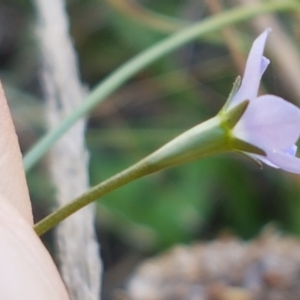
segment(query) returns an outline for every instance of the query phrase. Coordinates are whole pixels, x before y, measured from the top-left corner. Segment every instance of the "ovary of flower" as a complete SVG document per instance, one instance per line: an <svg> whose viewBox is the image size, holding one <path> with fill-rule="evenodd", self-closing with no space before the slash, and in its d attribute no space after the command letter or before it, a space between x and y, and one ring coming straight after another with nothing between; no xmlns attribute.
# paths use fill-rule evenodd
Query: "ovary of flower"
<svg viewBox="0 0 300 300"><path fill-rule="evenodd" d="M272 95L257 96L261 78L269 63L269 60L263 56L264 48L270 29L267 29L254 41L247 60L245 72L240 87L225 106L225 113L244 101L249 99L249 105L240 119L232 130L231 135L233 140L238 139L254 146L262 150L265 154L265 156L245 152L246 154L258 159L271 166L295 173L300 173L300 159L295 156L297 149L296 143L300 135L300 109L294 105L279 97ZM244 151L244 149L235 149Z"/></svg>

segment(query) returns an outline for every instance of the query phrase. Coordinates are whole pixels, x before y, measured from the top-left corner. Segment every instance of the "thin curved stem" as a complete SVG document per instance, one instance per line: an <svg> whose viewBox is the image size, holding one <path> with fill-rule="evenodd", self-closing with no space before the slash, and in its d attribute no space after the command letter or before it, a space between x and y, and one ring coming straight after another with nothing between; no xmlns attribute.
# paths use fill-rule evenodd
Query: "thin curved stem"
<svg viewBox="0 0 300 300"><path fill-rule="evenodd" d="M37 223L34 227L35 230L38 235L42 235L43 234L55 226L60 222L78 210L94 201L108 193L134 180L144 176L151 173L155 172L155 170L150 168L145 164L142 161L134 165L97 185L75 199L71 202L60 208Z"/></svg>
<svg viewBox="0 0 300 300"><path fill-rule="evenodd" d="M76 110L63 120L59 126L45 135L37 143L24 157L24 167L27 172L48 150L74 123L99 103L111 94L125 82L130 78L141 70L149 65L156 60L174 50L196 38L220 29L225 26L247 20L257 15L274 11L295 10L300 8L300 3L297 1L276 1L272 2L266 2L255 5L238 7L227 11L221 14L207 18L199 23L190 26L174 34L146 50L120 67L93 89L89 95Z"/></svg>

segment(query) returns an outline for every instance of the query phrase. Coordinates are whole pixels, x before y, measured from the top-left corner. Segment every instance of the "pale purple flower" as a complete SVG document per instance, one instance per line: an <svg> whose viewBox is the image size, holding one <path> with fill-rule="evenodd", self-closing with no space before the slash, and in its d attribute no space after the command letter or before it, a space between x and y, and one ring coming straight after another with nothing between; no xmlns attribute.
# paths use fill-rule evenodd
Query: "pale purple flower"
<svg viewBox="0 0 300 300"><path fill-rule="evenodd" d="M230 109L242 102L246 100L250 101L248 106L245 112L232 130L232 136L251 144L264 151L267 156L263 156L251 153L247 154L258 159L271 166L295 173L300 173L300 159L295 156L297 149L296 143L300 134L300 109L294 105L279 97L272 95L257 96L261 78L269 63L269 60L263 56L264 48L270 29L267 29L255 40L250 51L241 85L229 104L226 110Z"/></svg>

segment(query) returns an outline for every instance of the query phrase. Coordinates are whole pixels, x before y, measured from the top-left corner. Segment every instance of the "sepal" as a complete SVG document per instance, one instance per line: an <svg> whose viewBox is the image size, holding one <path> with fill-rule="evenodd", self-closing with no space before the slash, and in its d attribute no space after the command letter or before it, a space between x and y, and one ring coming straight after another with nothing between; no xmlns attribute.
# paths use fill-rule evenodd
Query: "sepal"
<svg viewBox="0 0 300 300"><path fill-rule="evenodd" d="M231 138L230 144L232 148L232 150L240 151L252 154L260 155L263 156L267 156L266 152L260 148L254 145L247 142L234 137Z"/></svg>
<svg viewBox="0 0 300 300"><path fill-rule="evenodd" d="M234 127L244 114L248 106L250 101L249 100L245 100L226 112L222 110L221 111L219 114L220 117L222 121L221 121L223 126L228 130L230 130Z"/></svg>
<svg viewBox="0 0 300 300"><path fill-rule="evenodd" d="M238 76L235 80L233 84L232 90L231 91L222 109L221 108L221 112L223 111L225 112L228 108L232 100L236 94L239 89L241 85L241 76Z"/></svg>
<svg viewBox="0 0 300 300"><path fill-rule="evenodd" d="M255 157L251 155L244 152L239 151L235 151L239 154L243 156L252 161L255 165L261 169L263 169L263 165L261 161Z"/></svg>

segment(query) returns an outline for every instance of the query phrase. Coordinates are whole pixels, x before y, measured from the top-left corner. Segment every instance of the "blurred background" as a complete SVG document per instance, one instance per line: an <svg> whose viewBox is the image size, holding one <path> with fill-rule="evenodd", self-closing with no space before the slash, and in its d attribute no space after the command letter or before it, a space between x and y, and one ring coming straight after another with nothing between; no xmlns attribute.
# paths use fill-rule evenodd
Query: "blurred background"
<svg viewBox="0 0 300 300"><path fill-rule="evenodd" d="M222 235L233 235L246 240L254 238L268 225L272 224L277 230L298 236L300 232L300 217L299 176L290 174L264 166L263 171L250 160L237 154L224 154L163 171L132 183L104 197L97 205L97 230L105 266L104 283L104 295L111 295L111 291L121 286L128 275L140 261L179 244L214 239ZM225 101L237 76L243 74L244 64L253 40L267 27L273 27L265 54L272 60L264 77L261 92L275 94L300 106L299 14L285 13L278 15L267 15L231 27L190 44L160 60L141 72L90 113L86 138L90 154L90 180L93 185L118 172L142 158L180 133L216 114ZM78 54L82 80L89 90L123 63L171 33L194 21L198 21L228 8L254 1L139 0L70 0L67 7L71 24L71 34ZM46 131L43 113L43 97L41 85L39 52L36 42L36 19L34 7L30 1L16 0L0 0L0 74L12 112L22 150L24 154ZM28 181L36 220L43 218L53 207L53 189L46 169L47 157L28 173ZM55 255L50 232L44 239L50 250Z"/></svg>

